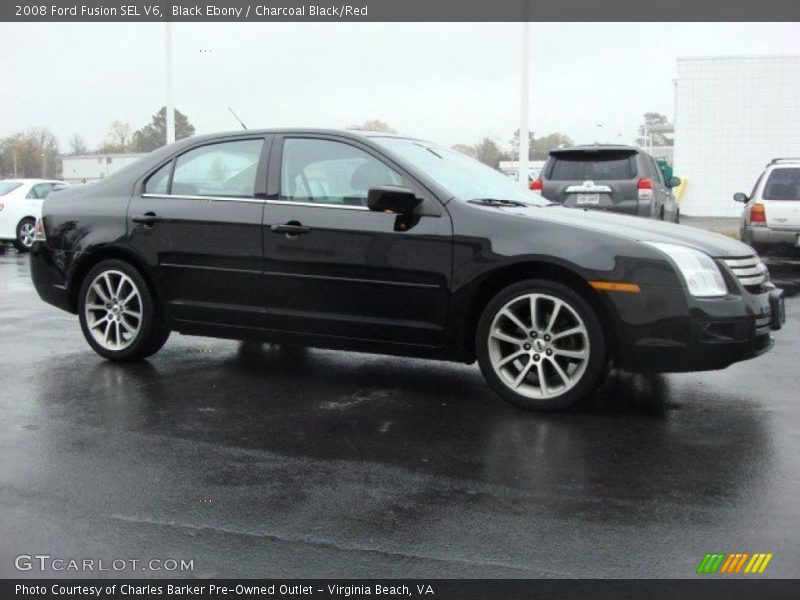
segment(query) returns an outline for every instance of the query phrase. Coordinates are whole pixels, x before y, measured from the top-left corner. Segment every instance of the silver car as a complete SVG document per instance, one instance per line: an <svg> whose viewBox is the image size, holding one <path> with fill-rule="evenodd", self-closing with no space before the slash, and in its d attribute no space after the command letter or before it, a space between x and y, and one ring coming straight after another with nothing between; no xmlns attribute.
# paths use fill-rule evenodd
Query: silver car
<svg viewBox="0 0 800 600"><path fill-rule="evenodd" d="M776 158L769 163L758 179L750 195L739 193L733 194L734 201L745 203L740 222L740 238L761 253L774 247L793 248L800 248L800 158Z"/></svg>

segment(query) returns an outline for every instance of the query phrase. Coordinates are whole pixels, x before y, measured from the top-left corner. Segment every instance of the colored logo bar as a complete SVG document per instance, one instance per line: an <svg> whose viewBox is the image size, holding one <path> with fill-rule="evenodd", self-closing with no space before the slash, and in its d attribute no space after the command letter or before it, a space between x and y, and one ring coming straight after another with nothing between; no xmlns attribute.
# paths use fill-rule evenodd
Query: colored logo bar
<svg viewBox="0 0 800 600"><path fill-rule="evenodd" d="M707 553L695 571L699 574L759 574L764 573L773 556L773 553L750 553L743 552L739 553Z"/></svg>

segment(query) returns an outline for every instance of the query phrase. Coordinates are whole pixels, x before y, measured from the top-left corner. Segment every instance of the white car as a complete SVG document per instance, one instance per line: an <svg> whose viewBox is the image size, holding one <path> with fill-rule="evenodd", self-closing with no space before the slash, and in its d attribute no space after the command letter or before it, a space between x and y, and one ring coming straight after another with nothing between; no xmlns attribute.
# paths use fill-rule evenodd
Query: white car
<svg viewBox="0 0 800 600"><path fill-rule="evenodd" d="M740 192L734 195L734 200L746 204L741 219L741 239L751 245L760 253L772 247L800 247L800 158L779 158L771 161L756 182L750 196Z"/></svg>
<svg viewBox="0 0 800 600"><path fill-rule="evenodd" d="M29 250L33 243L36 219L41 216L43 201L56 186L67 186L65 182L53 180L33 179L15 179L11 180L0 180L0 242L11 241L19 252L25 252Z"/></svg>

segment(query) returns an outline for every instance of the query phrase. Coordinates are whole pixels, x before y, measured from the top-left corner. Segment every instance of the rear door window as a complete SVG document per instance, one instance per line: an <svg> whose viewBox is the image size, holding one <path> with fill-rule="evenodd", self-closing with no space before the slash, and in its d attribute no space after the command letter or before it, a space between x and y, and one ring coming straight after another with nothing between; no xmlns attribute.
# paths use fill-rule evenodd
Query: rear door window
<svg viewBox="0 0 800 600"><path fill-rule="evenodd" d="M609 152L586 152L560 153L553 157L553 164L550 172L549 179L559 181L583 181L624 180L636 178L635 153L611 151Z"/></svg>
<svg viewBox="0 0 800 600"><path fill-rule="evenodd" d="M767 200L800 200L800 168L780 168L772 171L766 183L763 194L763 198Z"/></svg>
<svg viewBox="0 0 800 600"><path fill-rule="evenodd" d="M263 139L251 139L209 144L189 151L179 156L176 162L170 190L171 195L184 195L188 196L250 198L255 195L255 185L258 164L263 144Z"/></svg>

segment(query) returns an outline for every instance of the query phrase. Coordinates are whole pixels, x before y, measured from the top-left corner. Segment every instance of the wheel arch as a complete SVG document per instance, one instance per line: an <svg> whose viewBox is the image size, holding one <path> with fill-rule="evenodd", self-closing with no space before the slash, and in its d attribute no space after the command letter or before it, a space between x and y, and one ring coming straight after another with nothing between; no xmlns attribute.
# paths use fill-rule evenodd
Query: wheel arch
<svg viewBox="0 0 800 600"><path fill-rule="evenodd" d="M582 296L597 313L605 336L608 357L613 360L617 358L619 343L612 310L599 292L591 287L583 276L563 265L542 261L526 261L509 265L496 269L484 277L477 285L469 303L464 337L462 341L464 353L468 362L474 361L476 356L474 342L478 323L484 310L493 297L506 287L527 279L544 279L557 282L567 286Z"/></svg>
<svg viewBox="0 0 800 600"><path fill-rule="evenodd" d="M70 306L76 314L78 310L78 296L85 277L93 267L105 260L116 259L128 263L142 275L155 301L156 306L163 311L163 305L161 297L155 284L155 276L144 260L131 250L116 246L94 248L84 253L82 258L74 267L71 274L68 287Z"/></svg>

